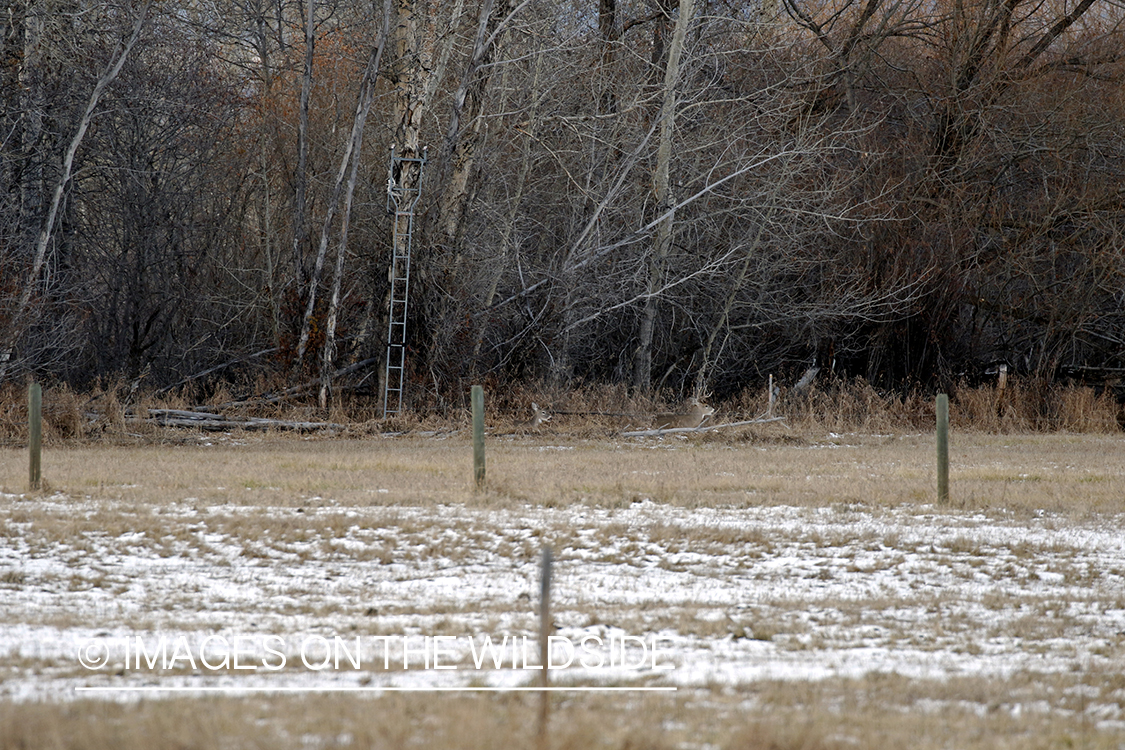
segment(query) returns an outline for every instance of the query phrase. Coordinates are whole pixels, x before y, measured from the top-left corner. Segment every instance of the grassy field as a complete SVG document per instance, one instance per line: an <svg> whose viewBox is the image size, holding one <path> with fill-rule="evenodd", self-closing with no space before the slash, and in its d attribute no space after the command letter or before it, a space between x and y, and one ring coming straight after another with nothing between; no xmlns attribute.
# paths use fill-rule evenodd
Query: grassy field
<svg viewBox="0 0 1125 750"><path fill-rule="evenodd" d="M26 451L0 448L0 748L428 747L451 748L535 747L537 694L379 692L378 687L426 686L431 674L373 669L331 675L288 669L274 676L331 693L120 694L94 701L74 687L165 685L237 688L243 675L82 670L72 651L91 638L200 638L202 634L306 633L359 635L492 633L535 634L536 562L543 543L556 551L555 632L574 637L596 632L660 633L671 640L674 672L610 675L612 686L677 686L675 693L557 693L552 696L550 748L1125 748L1125 743L1125 492L1125 441L1113 434L953 434L950 506L935 507L934 439L924 434L837 434L770 426L681 437L626 439L607 429L490 437L486 489L475 491L467 431L345 439L341 437L170 433L107 444L54 444L43 455L44 491L28 494ZM512 684L489 672L455 684L464 687ZM592 684L596 675L581 672L573 681Z"/></svg>
<svg viewBox="0 0 1125 750"><path fill-rule="evenodd" d="M173 436L168 442L144 438L133 444L77 444L48 448L43 459L44 495L56 490L68 496L159 503L195 497L204 503L290 505L329 495L338 502L364 505L458 503L482 508L523 502L550 507L580 503L611 507L644 499L686 507L776 504L809 506L857 503L878 507L930 502L936 497L932 434L799 434L770 424L756 429L659 438L622 438L609 433L577 438L565 433L490 437L487 452L487 485L482 493L472 483L472 452L467 429L420 437L377 436L366 439L214 434ZM1125 512L1125 443L1118 434L955 434L951 443L951 506L961 509L1041 510L1071 514ZM26 450L1 448L0 489L9 494L27 490Z"/></svg>

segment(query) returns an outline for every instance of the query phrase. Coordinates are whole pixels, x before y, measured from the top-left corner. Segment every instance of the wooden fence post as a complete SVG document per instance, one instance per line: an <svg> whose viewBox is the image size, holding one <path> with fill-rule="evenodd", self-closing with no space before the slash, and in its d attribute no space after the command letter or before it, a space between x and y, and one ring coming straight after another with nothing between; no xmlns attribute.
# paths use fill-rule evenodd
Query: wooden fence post
<svg viewBox="0 0 1125 750"><path fill-rule="evenodd" d="M41 484L41 444L42 434L41 427L42 389L38 383L32 383L29 388L29 486L32 491L39 491Z"/></svg>
<svg viewBox="0 0 1125 750"><path fill-rule="evenodd" d="M540 610L540 660L542 667L540 686L541 687L538 726L538 750L545 750L548 746L548 724L550 699L548 667L550 662L549 647L549 638L551 630L550 601L550 589L552 573L552 553L549 546L543 546L542 555Z"/></svg>
<svg viewBox="0 0 1125 750"><path fill-rule="evenodd" d="M936 402L936 438L937 460L937 482L938 504L945 504L949 503L949 446L948 442L949 422L949 402L947 394L938 394Z"/></svg>
<svg viewBox="0 0 1125 750"><path fill-rule="evenodd" d="M472 421L473 454L474 470L474 479L476 488L480 489L484 486L485 476L484 423L484 396L483 387L479 385L473 385L471 389Z"/></svg>

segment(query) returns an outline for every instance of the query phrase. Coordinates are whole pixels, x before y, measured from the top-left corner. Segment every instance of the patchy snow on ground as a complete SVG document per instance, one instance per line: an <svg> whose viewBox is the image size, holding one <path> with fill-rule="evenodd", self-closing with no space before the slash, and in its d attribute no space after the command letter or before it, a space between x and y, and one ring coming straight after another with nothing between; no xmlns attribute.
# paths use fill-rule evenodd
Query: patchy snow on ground
<svg viewBox="0 0 1125 750"><path fill-rule="evenodd" d="M685 689L771 680L817 680L887 673L926 681L960 677L1087 676L1098 699L1089 706L1100 725L1120 727L1125 719L1125 691L1105 699L1104 676L1125 673L1125 541L1121 518L1019 517L910 506L891 510L859 506L690 509L643 502L624 508L343 507L315 497L303 508L208 506L189 499L156 510L71 497L32 498L0 496L12 512L0 532L0 698L13 700L126 697L175 692L507 688L537 686L540 675L537 639L541 549L547 543L553 551L551 684L569 688ZM112 533L90 528L90 519L119 518Z"/></svg>

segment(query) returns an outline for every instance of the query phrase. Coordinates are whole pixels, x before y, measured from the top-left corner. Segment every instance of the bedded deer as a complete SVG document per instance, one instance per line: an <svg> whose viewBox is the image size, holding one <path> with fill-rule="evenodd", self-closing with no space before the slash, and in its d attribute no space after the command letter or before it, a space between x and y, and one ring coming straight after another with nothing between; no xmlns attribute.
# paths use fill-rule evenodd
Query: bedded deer
<svg viewBox="0 0 1125 750"><path fill-rule="evenodd" d="M530 419L520 422L518 426L522 430L537 429L541 424L551 420L551 415L547 411L542 409L534 402L531 403L532 415Z"/></svg>
<svg viewBox="0 0 1125 750"><path fill-rule="evenodd" d="M675 428L699 428L707 418L714 414L714 408L707 405L697 398L692 398L690 410L680 413L661 413L654 416L654 428L659 430Z"/></svg>

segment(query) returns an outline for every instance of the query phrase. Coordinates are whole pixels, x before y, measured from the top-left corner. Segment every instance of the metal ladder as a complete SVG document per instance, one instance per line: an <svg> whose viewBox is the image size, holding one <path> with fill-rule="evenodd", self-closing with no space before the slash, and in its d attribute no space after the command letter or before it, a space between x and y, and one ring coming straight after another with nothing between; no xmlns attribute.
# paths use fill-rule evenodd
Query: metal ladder
<svg viewBox="0 0 1125 750"><path fill-rule="evenodd" d="M422 171L426 161L427 149L423 148L421 158L397 156L392 144L387 185L387 210L394 215L392 231L392 257L388 275L390 286L387 345L385 365L383 418L399 413L403 407L407 318L414 211L421 194Z"/></svg>

